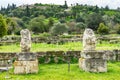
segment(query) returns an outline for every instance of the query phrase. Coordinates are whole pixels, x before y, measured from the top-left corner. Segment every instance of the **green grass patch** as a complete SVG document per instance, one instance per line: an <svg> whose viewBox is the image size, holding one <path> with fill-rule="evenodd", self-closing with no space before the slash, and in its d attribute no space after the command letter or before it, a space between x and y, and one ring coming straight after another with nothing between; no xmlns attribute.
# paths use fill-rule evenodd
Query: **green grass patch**
<svg viewBox="0 0 120 80"><path fill-rule="evenodd" d="M32 52L47 51L57 51L61 50L65 51L72 50L72 51L77 50L82 50L83 49L82 44L82 42L68 42L70 43L66 43L62 45L54 44L40 43L32 43L31 53ZM114 44L109 44L109 42L104 42L101 44L97 43L96 48L96 50L107 50L120 49L120 43ZM0 46L0 52L20 52L20 45L18 44L13 44L11 45L6 45Z"/></svg>
<svg viewBox="0 0 120 80"><path fill-rule="evenodd" d="M108 72L102 73L97 73L85 72L81 70L78 66L78 64L71 64L70 68L70 72L68 72L68 65L66 64L40 64L39 66L39 70L38 74L29 74L19 75L15 75L13 72L13 70L10 70L9 73L10 75L8 76L12 77L8 80L119 80L120 78L120 64L119 62L115 62L113 63L109 62L108 65ZM0 80L7 80L5 78L6 75L6 72L2 72L4 73L0 73Z"/></svg>

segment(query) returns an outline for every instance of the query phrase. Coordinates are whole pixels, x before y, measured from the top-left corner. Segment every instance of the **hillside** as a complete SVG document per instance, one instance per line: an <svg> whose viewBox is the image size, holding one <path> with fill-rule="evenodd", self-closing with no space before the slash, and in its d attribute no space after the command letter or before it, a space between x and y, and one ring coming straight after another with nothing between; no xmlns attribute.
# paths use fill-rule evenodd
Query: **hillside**
<svg viewBox="0 0 120 80"><path fill-rule="evenodd" d="M103 7L99 8L98 6L82 5L81 5L77 3L74 5L70 4L72 5L68 7L67 3L66 1L64 5L46 4L44 4L38 3L30 5L22 5L18 7L17 8L15 4L10 5L8 4L7 8L5 8L1 7L0 14L4 15L8 22L8 23L9 28L11 26L11 22L10 24L9 21L11 21L13 22L14 30L12 27L12 30L9 29L8 32L9 30L8 34L11 34L13 30L14 32L14 33L18 34L20 30L24 28L28 28L35 33L51 32L50 31L51 27L55 25L54 24L59 22L63 24L63 23L67 25L69 27L68 32L71 33L73 32L78 33L82 33L82 31L81 30L87 27L91 28L96 31L97 31L98 28L100 23L102 23L109 28L110 32L108 33L113 33L120 32L115 30L119 30L120 16L119 11L120 13L119 9L114 10L110 9L107 5L104 9ZM40 31L36 31L35 29L40 29ZM15 29L16 28L17 28L17 30ZM40 27L41 26L43 27Z"/></svg>

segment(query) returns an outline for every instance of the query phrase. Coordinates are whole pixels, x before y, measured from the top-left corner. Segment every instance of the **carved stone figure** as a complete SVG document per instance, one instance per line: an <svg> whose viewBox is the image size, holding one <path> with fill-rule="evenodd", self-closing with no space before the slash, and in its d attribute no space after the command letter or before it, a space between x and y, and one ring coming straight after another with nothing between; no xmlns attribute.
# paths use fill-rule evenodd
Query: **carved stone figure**
<svg viewBox="0 0 120 80"><path fill-rule="evenodd" d="M21 51L24 52L29 52L31 47L31 38L30 31L27 29L23 29L25 30L21 30L20 35L21 33L21 43L20 41Z"/></svg>
<svg viewBox="0 0 120 80"><path fill-rule="evenodd" d="M88 28L88 29L85 30L83 36L83 50L95 50L95 49L96 45L95 47L96 42L96 38L94 33L93 30Z"/></svg>
<svg viewBox="0 0 120 80"><path fill-rule="evenodd" d="M105 59L104 58L104 54L106 54L102 51L99 51L95 50L96 38L94 33L92 29L86 29L83 35L83 51L81 53L81 58L79 60L79 67L83 69L84 71L93 72L107 72L107 63Z"/></svg>

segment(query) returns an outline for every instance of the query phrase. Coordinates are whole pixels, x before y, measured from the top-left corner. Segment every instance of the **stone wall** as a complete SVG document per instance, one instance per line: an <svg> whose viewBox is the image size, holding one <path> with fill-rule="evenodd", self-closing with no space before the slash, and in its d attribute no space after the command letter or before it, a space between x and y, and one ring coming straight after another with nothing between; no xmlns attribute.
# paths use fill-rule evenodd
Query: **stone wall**
<svg viewBox="0 0 120 80"><path fill-rule="evenodd" d="M56 63L60 61L63 62L67 62L68 57L71 58L71 63L75 61L75 62L79 60L78 59L82 56L80 55L81 51L65 51L67 52L63 51L48 51L46 52L32 52L37 55L37 59L38 58L40 63L44 63L55 62ZM104 50L105 54L104 58L109 61L120 61L120 50ZM4 61L9 60L13 60L14 61L17 56L17 54L20 54L18 53L14 53L10 52L12 53L0 52L0 63L1 63L0 66L2 66L3 62Z"/></svg>
<svg viewBox="0 0 120 80"><path fill-rule="evenodd" d="M75 42L82 41L82 38L78 37L65 38L61 38L56 36L57 37L54 36L52 37L32 37L31 39L33 43L44 43L53 44L60 43L71 42ZM0 38L0 42L1 46L3 44L8 44L19 43L21 39L20 36L6 36L2 38Z"/></svg>
<svg viewBox="0 0 120 80"><path fill-rule="evenodd" d="M82 41L82 38L80 37L75 37L67 38L53 37L32 37L32 39L31 39L33 43L44 43L42 42L46 43L51 44L49 43L56 44L58 42L59 43L72 42L76 42L80 41L78 42ZM0 44L8 44L19 43L21 39L19 36L6 36L2 38L0 38ZM119 43L120 41L120 37L98 37L96 38L100 41L97 41L101 43L101 41L110 41L108 42L112 44L115 43Z"/></svg>

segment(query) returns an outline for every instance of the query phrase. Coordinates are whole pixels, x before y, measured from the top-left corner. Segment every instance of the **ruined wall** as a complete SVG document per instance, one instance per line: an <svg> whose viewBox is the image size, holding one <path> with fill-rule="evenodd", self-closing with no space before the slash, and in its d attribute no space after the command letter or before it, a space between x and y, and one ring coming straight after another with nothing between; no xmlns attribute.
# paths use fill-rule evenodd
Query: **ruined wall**
<svg viewBox="0 0 120 80"><path fill-rule="evenodd" d="M68 57L71 58L71 63L75 61L75 62L79 60L78 59L82 56L80 55L81 51L65 51L67 52L61 51L48 51L46 52L32 52L37 55L37 59L38 58L40 63L45 63L56 62L54 63L60 62L58 61L65 62L66 64ZM109 61L120 61L120 50L102 50L105 51L105 56L103 57ZM14 53L10 52L12 53L8 52L10 53L4 52L0 52L0 63L2 62L3 64L3 61L8 60L14 60L17 56L18 53ZM2 64L0 64L1 67Z"/></svg>

